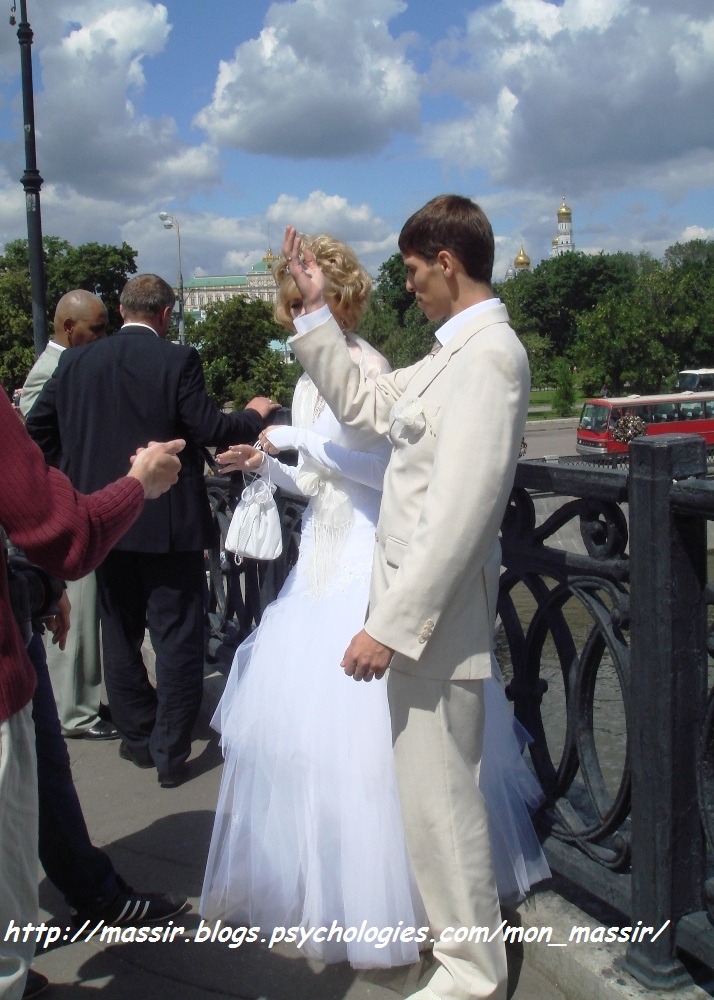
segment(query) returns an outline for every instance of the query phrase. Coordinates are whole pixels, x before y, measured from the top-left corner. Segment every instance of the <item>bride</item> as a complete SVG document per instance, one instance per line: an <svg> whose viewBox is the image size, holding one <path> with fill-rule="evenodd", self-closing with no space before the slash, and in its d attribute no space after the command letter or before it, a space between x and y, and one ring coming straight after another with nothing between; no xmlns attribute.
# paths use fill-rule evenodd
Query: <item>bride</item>
<svg viewBox="0 0 714 1000"><path fill-rule="evenodd" d="M239 444L218 458L225 471L252 470L288 491L310 497L303 520L299 559L275 602L267 609L257 630L239 647L213 724L220 732L225 762L200 906L202 917L261 927L302 927L310 936L301 950L328 963L347 960L355 967L387 967L415 962L426 938L426 920L406 851L392 756L389 711L384 683L356 684L339 668L346 640L361 628L365 617L382 480L390 454L389 441L340 425L305 373L294 390L292 427L269 427L261 436L262 451ZM540 790L521 757L522 745L498 680L486 682L486 721L480 786L488 802L494 859L501 898L517 898L549 873L528 813L540 803ZM386 360L354 333L368 302L371 280L347 245L323 235L307 242L328 280L327 300L366 379L390 370ZM274 269L278 287L277 319L289 330L303 306L284 260ZM298 466L286 466L272 456L290 447L299 450Z"/></svg>

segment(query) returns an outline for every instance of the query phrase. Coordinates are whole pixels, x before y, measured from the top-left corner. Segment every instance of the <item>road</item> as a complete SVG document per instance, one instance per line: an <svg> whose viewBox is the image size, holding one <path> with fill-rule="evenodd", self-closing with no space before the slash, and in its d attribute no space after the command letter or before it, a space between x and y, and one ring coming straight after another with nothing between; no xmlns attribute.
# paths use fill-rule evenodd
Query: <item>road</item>
<svg viewBox="0 0 714 1000"><path fill-rule="evenodd" d="M548 456L568 456L576 454L575 442L576 438L577 418L571 419L560 419L529 421L526 426L525 438L528 446L525 457L529 459L540 458Z"/></svg>

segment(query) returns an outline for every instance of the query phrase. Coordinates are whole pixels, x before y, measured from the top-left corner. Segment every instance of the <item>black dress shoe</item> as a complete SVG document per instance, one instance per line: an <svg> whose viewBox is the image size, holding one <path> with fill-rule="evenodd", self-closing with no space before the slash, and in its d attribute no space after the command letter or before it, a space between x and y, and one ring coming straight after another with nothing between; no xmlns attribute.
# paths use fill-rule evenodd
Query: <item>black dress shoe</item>
<svg viewBox="0 0 714 1000"><path fill-rule="evenodd" d="M158 773L159 786L163 788L175 788L182 784L186 779L188 770L185 764L184 764L164 774Z"/></svg>
<svg viewBox="0 0 714 1000"><path fill-rule="evenodd" d="M99 719L95 724L88 729L77 733L68 734L69 738L90 740L95 741L111 740L118 739L120 734L117 728L110 722Z"/></svg>
<svg viewBox="0 0 714 1000"><path fill-rule="evenodd" d="M119 756L123 759L132 762L138 767L144 769L149 769L155 766L148 749L142 749L140 750L131 748L123 739L119 747Z"/></svg>

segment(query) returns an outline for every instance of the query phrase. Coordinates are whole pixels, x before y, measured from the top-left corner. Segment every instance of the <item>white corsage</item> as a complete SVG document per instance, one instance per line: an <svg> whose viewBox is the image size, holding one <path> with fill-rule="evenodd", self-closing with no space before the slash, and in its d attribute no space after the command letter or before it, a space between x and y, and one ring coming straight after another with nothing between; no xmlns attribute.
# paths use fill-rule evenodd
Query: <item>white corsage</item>
<svg viewBox="0 0 714 1000"><path fill-rule="evenodd" d="M394 422L401 424L405 430L420 434L425 430L426 424L426 419L420 399L416 398L405 398L403 397L395 403L390 412L390 419Z"/></svg>

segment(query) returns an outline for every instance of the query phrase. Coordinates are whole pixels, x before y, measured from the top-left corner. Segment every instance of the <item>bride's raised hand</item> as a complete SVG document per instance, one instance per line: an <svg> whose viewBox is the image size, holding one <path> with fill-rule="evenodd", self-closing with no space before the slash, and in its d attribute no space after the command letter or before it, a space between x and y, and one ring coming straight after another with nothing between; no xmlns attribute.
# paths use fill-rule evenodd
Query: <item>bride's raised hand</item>
<svg viewBox="0 0 714 1000"><path fill-rule="evenodd" d="M222 472L229 473L246 471L255 472L262 464L264 460L263 452L249 445L232 445L227 451L217 455L216 460Z"/></svg>
<svg viewBox="0 0 714 1000"><path fill-rule="evenodd" d="M304 311L308 313L317 310L326 304L324 296L325 278L312 252L308 247L302 248L302 241L295 228L291 226L286 226L282 252L287 262L287 268L295 283L303 303Z"/></svg>

